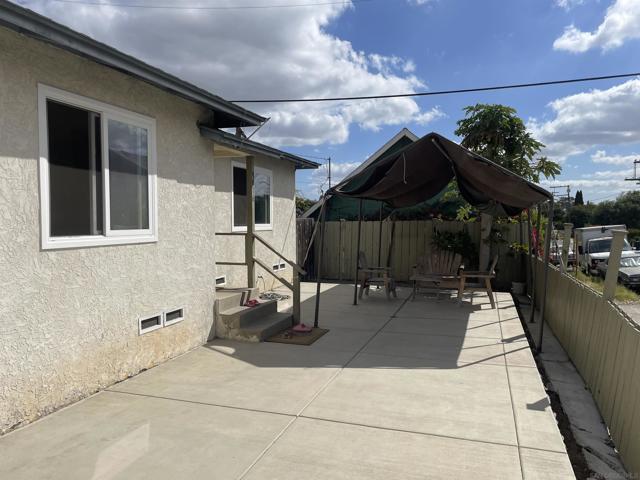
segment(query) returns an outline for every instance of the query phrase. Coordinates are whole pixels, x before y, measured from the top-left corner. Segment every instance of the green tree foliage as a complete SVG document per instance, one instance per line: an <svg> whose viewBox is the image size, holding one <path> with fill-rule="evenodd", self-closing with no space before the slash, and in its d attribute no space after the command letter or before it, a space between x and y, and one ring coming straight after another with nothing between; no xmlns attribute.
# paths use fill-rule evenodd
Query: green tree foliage
<svg viewBox="0 0 640 480"><path fill-rule="evenodd" d="M517 174L531 181L539 182L541 177L553 178L561 172L560 165L538 154L544 146L541 142L535 140L527 130L525 124L517 115L516 110L510 107L498 104L478 104L465 107L465 117L457 122L458 127L454 133L463 138L462 145Z"/></svg>
<svg viewBox="0 0 640 480"><path fill-rule="evenodd" d="M597 204L594 209L592 219L592 223L597 225L614 224L624 224L629 228L640 228L640 191L632 191L621 194L615 201L607 201Z"/></svg>
<svg viewBox="0 0 640 480"><path fill-rule="evenodd" d="M601 202L597 204L592 204L588 202L584 205L576 204L570 209L567 220L575 225L573 226L577 228L592 225L603 225L622 224L626 225L629 230L640 230L640 191L632 191L621 194L617 199ZM554 211L554 215L560 215L556 218L562 219L563 212ZM630 234L630 238L635 238L636 235ZM557 220L556 225L561 224L560 220Z"/></svg>
<svg viewBox="0 0 640 480"><path fill-rule="evenodd" d="M576 193L574 203L574 205L584 205L584 203L583 194L581 190L578 190Z"/></svg>
<svg viewBox="0 0 640 480"><path fill-rule="evenodd" d="M295 200L296 206L296 216L300 216L315 204L316 202L313 200L308 199L301 196L296 196Z"/></svg>
<svg viewBox="0 0 640 480"><path fill-rule="evenodd" d="M590 224L593 215L594 205L590 204L589 205L585 205L575 204L571 209L568 216L568 221L573 224L575 228L581 228Z"/></svg>

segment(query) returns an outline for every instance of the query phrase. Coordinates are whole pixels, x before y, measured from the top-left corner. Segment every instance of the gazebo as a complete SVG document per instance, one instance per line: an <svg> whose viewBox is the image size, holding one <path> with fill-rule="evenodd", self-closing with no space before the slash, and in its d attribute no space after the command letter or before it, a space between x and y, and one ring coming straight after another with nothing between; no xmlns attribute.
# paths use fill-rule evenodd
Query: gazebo
<svg viewBox="0 0 640 480"><path fill-rule="evenodd" d="M336 198L344 205L346 199L352 199L359 211L359 227L362 220L362 201L369 200L383 202L391 208L410 207L427 201L439 195L451 180L455 179L462 197L480 212L494 216L515 216L545 202L550 202L548 225L553 225L553 195L541 187L483 157L436 133L432 132L401 149L368 163L325 193L322 198L318 222L320 248L319 252L314 326L317 327L320 297L321 261L324 232L324 224L330 204L329 199ZM542 337L548 269L545 269L540 334L540 346ZM544 262L548 266L551 235L547 235ZM356 259L355 272L354 306L357 304L358 265ZM360 228L358 228L357 250L360 250ZM528 221L530 226L532 221L529 214Z"/></svg>

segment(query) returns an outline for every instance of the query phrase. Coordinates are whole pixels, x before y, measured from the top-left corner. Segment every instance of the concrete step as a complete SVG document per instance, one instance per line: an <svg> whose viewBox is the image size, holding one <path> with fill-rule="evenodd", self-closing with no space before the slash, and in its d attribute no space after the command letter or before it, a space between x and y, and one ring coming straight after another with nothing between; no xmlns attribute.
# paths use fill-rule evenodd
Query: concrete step
<svg viewBox="0 0 640 480"><path fill-rule="evenodd" d="M247 300L254 299L258 299L259 295L259 288L222 288L216 290L216 297L217 311L220 312L243 305L243 298L245 304Z"/></svg>
<svg viewBox="0 0 640 480"><path fill-rule="evenodd" d="M265 317L256 320L249 325L239 329L235 333L234 339L252 342L260 342L292 326L293 315L292 314L275 312Z"/></svg>
<svg viewBox="0 0 640 480"><path fill-rule="evenodd" d="M216 312L220 312L236 307L240 306L243 294L242 292L234 291L220 290L216 290Z"/></svg>
<svg viewBox="0 0 640 480"><path fill-rule="evenodd" d="M255 321L277 312L277 301L270 300L258 303L255 307L238 306L218 311L218 316L221 322L229 328L236 329L244 328L254 323Z"/></svg>

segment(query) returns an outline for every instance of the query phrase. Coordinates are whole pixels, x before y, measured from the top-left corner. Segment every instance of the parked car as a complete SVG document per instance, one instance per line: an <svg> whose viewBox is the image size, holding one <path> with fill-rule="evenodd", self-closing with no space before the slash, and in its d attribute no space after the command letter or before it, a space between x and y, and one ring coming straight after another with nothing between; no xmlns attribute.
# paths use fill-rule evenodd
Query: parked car
<svg viewBox="0 0 640 480"><path fill-rule="evenodd" d="M610 254L611 246L613 235L612 230L626 230L626 225L608 225L604 226L599 226L579 228L575 229L578 257L578 263L580 267L585 273L598 275L598 264L607 260ZM637 252L633 251L627 239L625 238L622 255L624 257L637 255Z"/></svg>
<svg viewBox="0 0 640 480"><path fill-rule="evenodd" d="M618 274L618 282L631 289L640 289L640 255L637 254L633 256L622 257L620 261L620 266ZM608 267L608 258L607 260L598 264L597 269L599 275L605 278Z"/></svg>
<svg viewBox="0 0 640 480"><path fill-rule="evenodd" d="M552 240L550 252L550 261L555 265L559 265L562 254L563 241L560 239L556 240ZM568 266L574 265L576 261L576 258L574 250L574 243L571 239L568 254L568 260L567 262Z"/></svg>

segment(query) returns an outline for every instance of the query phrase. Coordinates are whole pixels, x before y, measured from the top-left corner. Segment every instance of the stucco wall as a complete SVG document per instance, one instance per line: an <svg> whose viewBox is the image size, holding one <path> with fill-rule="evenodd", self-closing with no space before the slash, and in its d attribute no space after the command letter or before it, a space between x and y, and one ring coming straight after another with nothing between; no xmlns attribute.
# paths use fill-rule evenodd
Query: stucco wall
<svg viewBox="0 0 640 480"><path fill-rule="evenodd" d="M296 242L295 189L295 170L293 164L287 161L260 156L255 156L255 166L272 171L272 190L273 196L272 229L256 231L257 233L290 260L296 261ZM232 178L231 167L233 161L245 162L243 158L215 158L215 175L216 199L215 220L218 232L232 232L231 212L232 192ZM216 258L220 261L244 262L244 237L230 236L218 236L216 240ZM217 275L227 275L227 287L242 287L247 286L246 267L218 265ZM257 265L256 274L264 279L257 279L257 286L262 290L269 290L281 284L274 277ZM269 250L260 243L256 241L256 256L269 266L278 261L278 256ZM276 273L285 279L292 280L292 269L288 264L286 269Z"/></svg>
<svg viewBox="0 0 640 480"><path fill-rule="evenodd" d="M33 419L205 342L212 331L215 263L214 168L211 143L201 138L195 124L205 114L204 109L132 78L0 27L0 319L0 432ZM40 250L37 89L38 81L156 118L157 125L159 242L150 244L44 251ZM185 306L187 319L180 323L139 336L137 318L173 306Z"/></svg>

